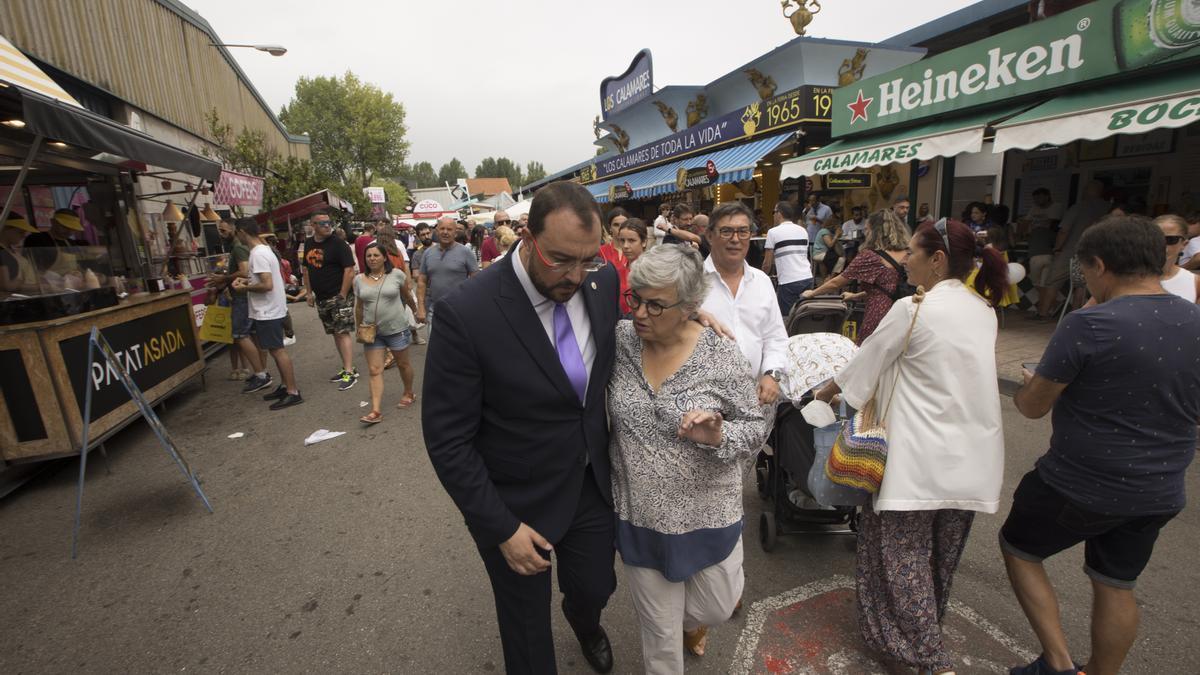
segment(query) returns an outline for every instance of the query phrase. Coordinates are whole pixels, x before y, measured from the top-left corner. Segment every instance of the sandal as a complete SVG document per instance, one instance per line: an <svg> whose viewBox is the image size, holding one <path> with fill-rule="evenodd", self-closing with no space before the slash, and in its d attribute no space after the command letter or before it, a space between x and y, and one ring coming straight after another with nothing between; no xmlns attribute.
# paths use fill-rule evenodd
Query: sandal
<svg viewBox="0 0 1200 675"><path fill-rule="evenodd" d="M382 414L376 411L372 411L364 416L360 418L360 422L364 423L369 425L378 423L382 421Z"/></svg>
<svg viewBox="0 0 1200 675"><path fill-rule="evenodd" d="M394 355L389 351L386 358L384 366L384 370L391 369L397 365Z"/></svg>
<svg viewBox="0 0 1200 675"><path fill-rule="evenodd" d="M693 631L684 631L684 643L685 649L696 656L703 656L705 652L708 628L703 626Z"/></svg>
<svg viewBox="0 0 1200 675"><path fill-rule="evenodd" d="M397 406L398 409L405 409L411 407L415 403L416 399L416 394L405 394L402 398Z"/></svg>

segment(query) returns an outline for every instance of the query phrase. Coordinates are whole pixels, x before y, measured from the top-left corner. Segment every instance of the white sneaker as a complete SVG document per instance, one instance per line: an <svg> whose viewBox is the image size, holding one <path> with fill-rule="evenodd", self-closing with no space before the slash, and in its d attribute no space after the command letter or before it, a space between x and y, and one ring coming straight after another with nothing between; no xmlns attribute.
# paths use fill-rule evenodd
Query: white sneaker
<svg viewBox="0 0 1200 675"><path fill-rule="evenodd" d="M285 337L283 341L283 346L288 347L294 345L297 341L295 337Z"/></svg>

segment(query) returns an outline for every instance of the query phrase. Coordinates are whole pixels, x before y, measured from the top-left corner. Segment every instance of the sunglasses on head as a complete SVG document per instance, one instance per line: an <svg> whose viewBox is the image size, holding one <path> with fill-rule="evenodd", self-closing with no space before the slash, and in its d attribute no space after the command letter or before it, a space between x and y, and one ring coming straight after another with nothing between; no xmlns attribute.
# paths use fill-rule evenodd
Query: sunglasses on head
<svg viewBox="0 0 1200 675"><path fill-rule="evenodd" d="M1180 243L1184 242L1187 238L1183 236L1175 235L1166 235L1165 238L1167 246L1177 245Z"/></svg>
<svg viewBox="0 0 1200 675"><path fill-rule="evenodd" d="M943 218L936 222L934 226L936 230L940 235L944 244L947 257L950 255L950 247L948 238L947 223L947 219Z"/></svg>

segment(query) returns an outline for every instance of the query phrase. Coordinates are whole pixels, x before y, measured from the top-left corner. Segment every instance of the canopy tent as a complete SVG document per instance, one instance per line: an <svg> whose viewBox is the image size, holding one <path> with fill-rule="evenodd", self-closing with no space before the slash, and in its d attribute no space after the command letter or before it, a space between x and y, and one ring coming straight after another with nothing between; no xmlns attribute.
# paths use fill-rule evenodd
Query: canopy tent
<svg viewBox="0 0 1200 675"><path fill-rule="evenodd" d="M515 220L519 218L522 215L529 213L532 203L532 199L525 199L510 206L504 209L509 216Z"/></svg>
<svg viewBox="0 0 1200 675"><path fill-rule="evenodd" d="M1013 149L1031 149L1044 144L1062 145L1078 140L1100 140L1118 134L1142 134L1157 129L1182 127L1200 120L1200 77L1193 71L1180 71L1055 98L997 125L994 147L995 153Z"/></svg>
<svg viewBox="0 0 1200 675"><path fill-rule="evenodd" d="M277 207L269 212L263 212L253 216L259 224L271 223L276 224L283 224L305 219L318 210L331 207L353 212L351 205L327 189L291 201Z"/></svg>
<svg viewBox="0 0 1200 675"><path fill-rule="evenodd" d="M895 163L955 156L962 153L977 153L982 149L986 128L996 121L1005 119L1026 108L1028 105L988 110L914 127L846 138L834 142L818 150L783 163L780 180L867 168Z"/></svg>

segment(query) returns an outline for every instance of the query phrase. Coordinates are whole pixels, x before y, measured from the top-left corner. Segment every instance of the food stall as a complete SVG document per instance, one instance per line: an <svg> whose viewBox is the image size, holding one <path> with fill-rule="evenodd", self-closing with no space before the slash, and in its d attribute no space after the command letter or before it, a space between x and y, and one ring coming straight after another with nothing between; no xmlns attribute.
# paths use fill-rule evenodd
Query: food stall
<svg viewBox="0 0 1200 675"><path fill-rule="evenodd" d="M147 233L137 210L136 177L156 166L198 177L205 186L218 179L222 167L215 161L178 149L84 108L28 61L16 77L0 69L0 231L4 236L0 257L0 389L0 474L17 464L76 454L80 451L83 401L88 386L92 388L93 403L89 437L93 447L139 416L137 408L113 373L99 363L88 368L87 336L92 326L98 326L150 404L158 403L205 371L188 289L174 289L150 254Z"/></svg>

